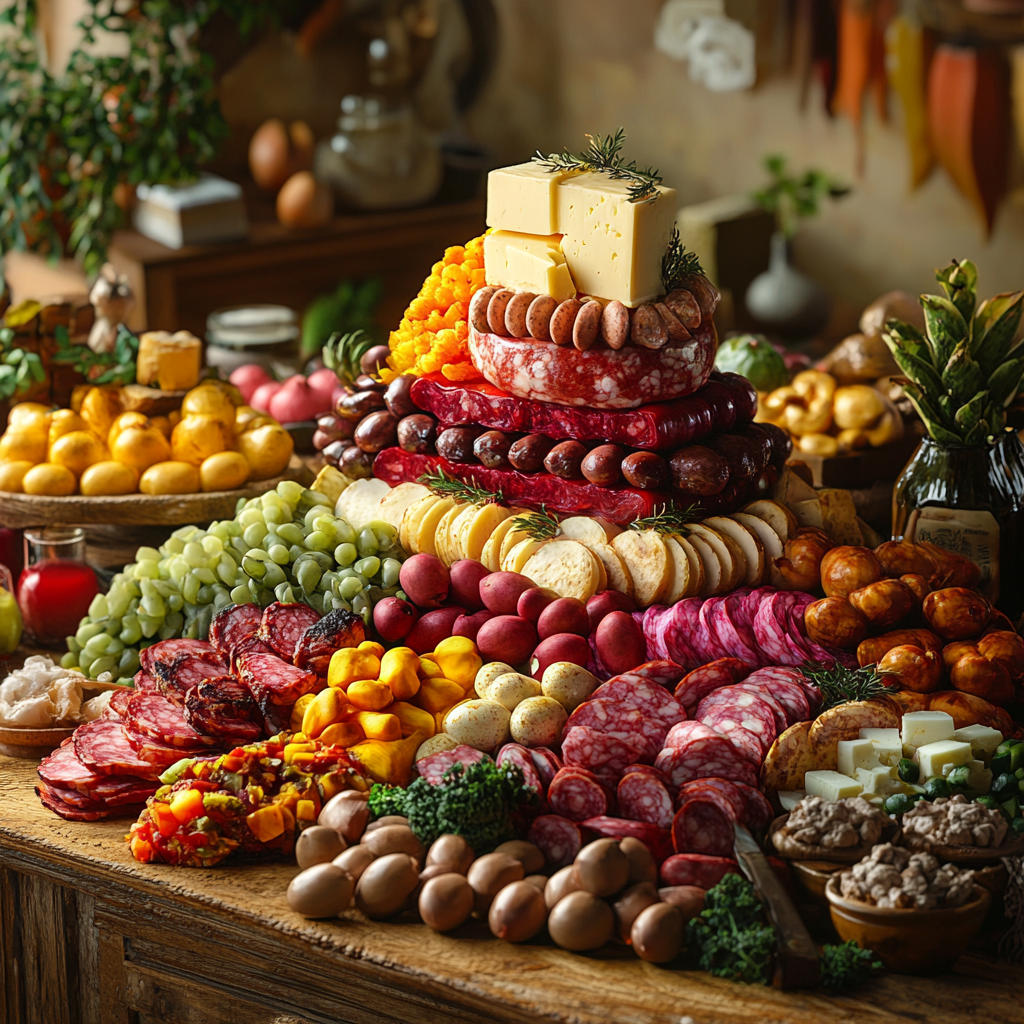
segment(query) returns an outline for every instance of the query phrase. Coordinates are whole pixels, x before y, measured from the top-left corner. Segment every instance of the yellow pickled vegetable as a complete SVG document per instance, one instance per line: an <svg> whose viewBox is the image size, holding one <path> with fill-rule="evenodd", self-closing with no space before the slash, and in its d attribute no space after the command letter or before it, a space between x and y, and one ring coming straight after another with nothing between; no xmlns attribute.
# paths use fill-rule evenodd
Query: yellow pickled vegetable
<svg viewBox="0 0 1024 1024"><path fill-rule="evenodd" d="M402 736L408 736L417 731L423 734L425 738L429 738L435 734L436 726L434 717L431 713L408 702L397 701L388 708L388 713L396 717L401 722Z"/></svg>
<svg viewBox="0 0 1024 1024"><path fill-rule="evenodd" d="M397 647L386 652L381 659L379 677L381 682L387 685L395 700L406 700L415 695L420 689L420 680L418 674L421 658L409 647Z"/></svg>
<svg viewBox="0 0 1024 1024"><path fill-rule="evenodd" d="M399 719L393 714L384 714L372 711L360 711L353 716L353 720L362 728L367 739L375 740L390 741L400 740L403 735L402 725Z"/></svg>
<svg viewBox="0 0 1024 1024"><path fill-rule="evenodd" d="M321 743L345 747L350 747L366 738L362 728L355 720L335 723L326 727L319 737Z"/></svg>
<svg viewBox="0 0 1024 1024"><path fill-rule="evenodd" d="M431 678L423 682L414 702L423 709L433 714L446 711L456 703L462 700L464 696L464 689L458 682L444 678Z"/></svg>
<svg viewBox="0 0 1024 1024"><path fill-rule="evenodd" d="M443 676L458 683L465 689L473 684L477 672L483 663L474 642L467 637L453 636L442 641L433 652L433 659L442 671Z"/></svg>
<svg viewBox="0 0 1024 1024"><path fill-rule="evenodd" d="M353 682L363 679L375 679L379 677L381 666L381 655L384 649L378 644L365 641L356 648L341 648L333 654L328 668L328 683L330 687L336 687L344 690Z"/></svg>
<svg viewBox="0 0 1024 1024"><path fill-rule="evenodd" d="M344 692L350 702L355 708L365 711L378 711L390 705L394 698L392 691L383 681L376 679L366 679L355 681L349 684ZM338 689L333 692L342 692Z"/></svg>

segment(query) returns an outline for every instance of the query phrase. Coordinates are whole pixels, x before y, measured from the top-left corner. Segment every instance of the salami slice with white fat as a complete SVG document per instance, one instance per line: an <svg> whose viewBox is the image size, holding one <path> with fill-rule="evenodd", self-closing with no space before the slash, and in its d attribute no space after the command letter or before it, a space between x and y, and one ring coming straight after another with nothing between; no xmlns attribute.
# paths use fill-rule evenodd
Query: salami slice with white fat
<svg viewBox="0 0 1024 1024"><path fill-rule="evenodd" d="M643 754L641 760L652 761L661 748L667 729L658 719L647 717L639 708L623 706L620 702L612 699L591 699L578 706L568 718L564 731L579 726L585 726L627 742L639 744Z"/></svg>
<svg viewBox="0 0 1024 1024"><path fill-rule="evenodd" d="M100 776L84 764L76 754L72 738L69 737L54 751L42 759L37 769L37 774L42 781L55 787L68 787L87 795L89 786L100 780Z"/></svg>
<svg viewBox="0 0 1024 1024"><path fill-rule="evenodd" d="M738 659L729 657L712 661L695 669L683 677L675 689L674 694L689 716L693 716L701 700L709 694L724 687L738 682L750 673L750 668L746 663Z"/></svg>
<svg viewBox="0 0 1024 1024"><path fill-rule="evenodd" d="M282 658L290 662L294 659L297 647L306 629L318 622L320 617L311 607L301 603L287 603L275 602L264 609L257 638L267 644Z"/></svg>
<svg viewBox="0 0 1024 1024"><path fill-rule="evenodd" d="M519 767L523 774L524 785L532 789L543 797L545 790L528 749L518 743L510 743L503 746L498 752L495 760L497 765L511 764Z"/></svg>
<svg viewBox="0 0 1024 1024"><path fill-rule="evenodd" d="M119 719L124 719L129 701L140 691L128 687L124 687L113 691L107 704L102 717L108 718L115 717ZM150 695L163 699L157 691L145 691Z"/></svg>
<svg viewBox="0 0 1024 1024"><path fill-rule="evenodd" d="M596 772L617 773L630 764L640 760L640 756L644 751L646 744L618 739L588 727L576 726L569 730L563 738L562 749L564 765L578 765Z"/></svg>
<svg viewBox="0 0 1024 1024"><path fill-rule="evenodd" d="M198 747L215 742L214 738L201 735L187 722L181 710L158 694L146 693L136 693L127 702L124 716L125 724L138 733L179 748Z"/></svg>
<svg viewBox="0 0 1024 1024"><path fill-rule="evenodd" d="M685 669L675 662L669 659L659 659L644 663L636 668L621 674L615 678L622 679L652 682L670 691L685 674Z"/></svg>
<svg viewBox="0 0 1024 1024"><path fill-rule="evenodd" d="M105 803L76 789L58 784L41 781L39 786L71 807L81 811L100 810L106 807Z"/></svg>
<svg viewBox="0 0 1024 1024"><path fill-rule="evenodd" d="M204 756L210 752L208 747L196 748L182 748L144 735L125 725L122 730L127 741L139 759L148 764L151 770L162 771L184 758Z"/></svg>
<svg viewBox="0 0 1024 1024"><path fill-rule="evenodd" d="M668 656L685 667L692 669L709 660L699 652L697 638L701 630L699 617L704 598L694 597L679 601L671 608L669 621L665 634L665 640Z"/></svg>
<svg viewBox="0 0 1024 1024"><path fill-rule="evenodd" d="M767 663L788 666L802 664L803 656L794 653L788 631L783 593L775 593L760 602L753 623L754 634L763 657Z"/></svg>
<svg viewBox="0 0 1024 1024"><path fill-rule="evenodd" d="M720 639L730 654L748 665L748 670L762 664L762 658L758 650L751 623L747 619L745 613L746 601L751 591L745 588L726 596L718 611L716 626Z"/></svg>
<svg viewBox="0 0 1024 1024"><path fill-rule="evenodd" d="M230 674L208 679L188 691L183 712L185 719L197 732L234 744L246 743L262 737L264 731L263 720L260 710L247 687Z"/></svg>
<svg viewBox="0 0 1024 1024"><path fill-rule="evenodd" d="M170 659L162 658L155 662L154 667L160 693L169 701L179 707L184 706L184 697L188 690L209 678L224 674L228 669L227 663L216 652L209 650L182 653Z"/></svg>
<svg viewBox="0 0 1024 1024"><path fill-rule="evenodd" d="M209 642L192 639L180 638L159 641L140 651L139 658L141 669L157 679L160 674L156 669L158 664L170 664L176 658L184 654L193 653L216 653Z"/></svg>
<svg viewBox="0 0 1024 1024"><path fill-rule="evenodd" d="M609 808L607 795L604 788L591 773L567 767L557 773L548 789L548 801L552 811L556 814L575 822L606 814Z"/></svg>
<svg viewBox="0 0 1024 1024"><path fill-rule="evenodd" d="M743 683L733 684L734 690L750 693L756 696L766 704L772 711L775 721L776 734L780 734L792 723L785 707L779 701L767 686L763 684L749 684Z"/></svg>
<svg viewBox="0 0 1024 1024"><path fill-rule="evenodd" d="M35 790L41 802L45 807L66 820L83 822L100 820L122 813L119 809L110 807L94 802L90 802L87 808L72 805L60 797L55 789L42 782Z"/></svg>
<svg viewBox="0 0 1024 1024"><path fill-rule="evenodd" d="M728 874L740 874L737 862L733 858L693 853L681 853L667 858L660 867L660 876L663 886L696 886L703 889L709 889L716 885Z"/></svg>
<svg viewBox="0 0 1024 1024"><path fill-rule="evenodd" d="M589 819L580 823L581 827L602 837L620 839L631 837L643 842L659 864L672 853L671 835L669 830L646 822L634 821L607 816L602 816Z"/></svg>
<svg viewBox="0 0 1024 1024"><path fill-rule="evenodd" d="M712 789L716 790L729 800L739 822L753 831L760 830L769 824L773 816L773 810L768 800L757 788L740 782L718 778L703 778L687 784L680 789L676 800L679 807L687 797Z"/></svg>
<svg viewBox="0 0 1024 1024"><path fill-rule="evenodd" d="M261 708L266 703L282 707L292 706L299 697L316 690L318 686L318 677L313 673L299 668L275 655L247 653L238 659L237 672L240 679L248 688Z"/></svg>
<svg viewBox="0 0 1024 1024"><path fill-rule="evenodd" d="M734 720L743 728L755 734L760 740L766 751L777 736L775 712L757 693L731 685L708 695L698 706L695 718L720 731L719 721Z"/></svg>
<svg viewBox="0 0 1024 1024"><path fill-rule="evenodd" d="M671 830L672 843L676 853L696 853L728 858L733 854L735 839L735 817L728 801L714 790L689 797L682 803L675 815Z"/></svg>
<svg viewBox="0 0 1024 1024"><path fill-rule="evenodd" d="M691 638L691 645L701 658L702 662L708 662L733 655L732 649L725 646L717 631L716 612L724 601L724 597L711 597L704 601L698 614L699 630L696 636Z"/></svg>
<svg viewBox="0 0 1024 1024"><path fill-rule="evenodd" d="M574 822L559 815L550 814L537 817L532 823L527 836L528 841L537 846L544 855L547 866L555 868L562 867L572 863L582 847L582 837L579 826Z"/></svg>
<svg viewBox="0 0 1024 1024"><path fill-rule="evenodd" d="M670 828L674 813L673 800L666 785L654 776L633 771L623 775L617 787L617 799L620 816L634 820L646 822L664 828Z"/></svg>
<svg viewBox="0 0 1024 1024"><path fill-rule="evenodd" d="M546 791L555 775L563 766L560 758L545 746L535 748L527 748L544 789Z"/></svg>
<svg viewBox="0 0 1024 1024"><path fill-rule="evenodd" d="M123 726L116 721L100 719L77 727L73 736L74 751L79 760L93 773L104 775L116 775L125 774L151 778L158 774L158 769L138 754L129 741ZM178 751L178 757L184 756Z"/></svg>
<svg viewBox="0 0 1024 1024"><path fill-rule="evenodd" d="M744 723L754 724L756 720L749 718L741 718L723 709L709 712L702 720L726 738L739 750L746 760L757 765L761 764L771 744L765 745L759 734L746 728Z"/></svg>
<svg viewBox="0 0 1024 1024"><path fill-rule="evenodd" d="M633 613L633 619L640 627L645 639L649 653L655 658L660 659L668 657L661 626L669 609L662 605L652 605L642 612Z"/></svg>
<svg viewBox="0 0 1024 1024"><path fill-rule="evenodd" d="M263 613L258 605L251 603L231 605L221 610L212 620L209 632L209 640L213 647L226 661L230 659L232 652L240 642L256 634L260 627Z"/></svg>
<svg viewBox="0 0 1024 1024"><path fill-rule="evenodd" d="M148 780L126 775L124 776L105 776L89 788L89 792L93 799L101 801L107 806L116 807L141 804L159 788L159 780Z"/></svg>
<svg viewBox="0 0 1024 1024"><path fill-rule="evenodd" d="M456 764L468 765L481 762L485 759L489 759L487 755L473 748L463 744L446 751L440 751L426 756L415 762L414 766L420 776L424 778L432 785L438 785L442 783L445 773Z"/></svg>
<svg viewBox="0 0 1024 1024"><path fill-rule="evenodd" d="M159 682L157 678L144 670L140 670L134 677L133 682L134 689L137 691L142 691L159 692Z"/></svg>
<svg viewBox="0 0 1024 1024"><path fill-rule="evenodd" d="M682 706L666 688L641 678L628 678L628 675L613 678L596 690L591 696L591 700L613 700L628 708L635 708L643 712L646 717L655 719L667 729L686 718L686 713Z"/></svg>
<svg viewBox="0 0 1024 1024"><path fill-rule="evenodd" d="M701 722L687 722L673 727L666 739L666 746L655 760L655 766L665 773L672 785L678 788L695 779L712 776L743 782L749 785L757 785L758 764L747 757L733 742Z"/></svg>

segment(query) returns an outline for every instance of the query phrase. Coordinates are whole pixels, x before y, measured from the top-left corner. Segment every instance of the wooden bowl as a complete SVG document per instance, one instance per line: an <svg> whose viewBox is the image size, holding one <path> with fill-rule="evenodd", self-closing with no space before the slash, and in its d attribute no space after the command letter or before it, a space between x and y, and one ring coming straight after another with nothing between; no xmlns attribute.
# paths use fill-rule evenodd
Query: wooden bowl
<svg viewBox="0 0 1024 1024"><path fill-rule="evenodd" d="M0 754L12 757L36 760L40 760L55 749L74 732L75 726L57 726L44 728L22 728L0 727Z"/></svg>
<svg viewBox="0 0 1024 1024"><path fill-rule="evenodd" d="M999 864L1002 857L1011 857L1019 854L1024 847L1024 836L1009 838L1011 832L1000 847L991 848L972 846L956 846L928 843L918 834L901 832L897 843L915 852L930 852L942 863L950 862L967 867Z"/></svg>
<svg viewBox="0 0 1024 1024"><path fill-rule="evenodd" d="M828 907L828 902L825 891L828 882L832 875L849 866L840 862L825 860L792 860L790 865L797 892L810 903Z"/></svg>
<svg viewBox="0 0 1024 1024"><path fill-rule="evenodd" d="M979 885L974 885L972 898L960 907L930 910L880 908L860 901L847 899L840 894L840 877L834 876L828 880L825 892L830 905L832 922L842 941L855 940L863 948L871 949L889 970L899 973L920 975L937 973L953 965L979 931L992 902L991 892Z"/></svg>
<svg viewBox="0 0 1024 1024"><path fill-rule="evenodd" d="M855 847L835 848L816 846L795 842L781 832L788 820L789 812L774 819L770 827L770 836L774 849L779 856L792 860L825 861L846 865L856 863L869 854L875 843L862 842ZM877 843L893 842L899 831L898 825L894 822L890 825L884 827Z"/></svg>

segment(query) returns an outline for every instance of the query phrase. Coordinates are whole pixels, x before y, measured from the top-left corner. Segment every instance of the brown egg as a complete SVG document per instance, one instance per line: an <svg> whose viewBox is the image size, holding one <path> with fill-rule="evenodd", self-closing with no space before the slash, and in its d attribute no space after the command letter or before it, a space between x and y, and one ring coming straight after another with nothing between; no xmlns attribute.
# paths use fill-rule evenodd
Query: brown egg
<svg viewBox="0 0 1024 1024"><path fill-rule="evenodd" d="M870 548L845 545L831 549L823 556L820 567L822 588L827 596L847 597L852 592L877 581L883 577L882 567L874 553Z"/></svg>
<svg viewBox="0 0 1024 1024"><path fill-rule="evenodd" d="M336 830L327 826L315 825L304 830L296 842L295 849L296 861L299 867L304 869L317 864L330 862L345 850L347 844Z"/></svg>
<svg viewBox="0 0 1024 1024"><path fill-rule="evenodd" d="M256 183L262 188L276 191L287 179L290 172L290 140L284 124L281 120L273 118L264 122L255 132L250 140L248 156L250 169Z"/></svg>
<svg viewBox="0 0 1024 1024"><path fill-rule="evenodd" d="M532 874L540 870L544 867L545 860L542 852L535 844L520 840L513 840L504 843L495 848L495 853L505 853L522 863L525 874Z"/></svg>
<svg viewBox="0 0 1024 1024"><path fill-rule="evenodd" d="M486 916L494 896L505 886L512 882L523 879L525 874L522 863L509 855L501 853L491 853L478 858L470 867L467 878L476 895L475 912L481 917Z"/></svg>
<svg viewBox="0 0 1024 1024"><path fill-rule="evenodd" d="M324 806L318 818L318 824L334 828L350 843L358 843L366 828L369 817L368 794L350 790L335 795Z"/></svg>
<svg viewBox="0 0 1024 1024"><path fill-rule="evenodd" d="M351 901L354 883L348 872L332 863L321 863L305 869L293 878L287 889L287 902L291 909L307 918L316 919L332 917L347 909Z"/></svg>
<svg viewBox="0 0 1024 1024"><path fill-rule="evenodd" d="M596 949L608 942L612 936L614 927L614 913L607 903L588 892L580 890L568 894L555 905L548 916L548 929L553 941L562 948L572 951L582 951Z"/></svg>
<svg viewBox="0 0 1024 1024"><path fill-rule="evenodd" d="M474 891L464 875L452 872L440 874L428 880L424 885L419 895L418 906L421 919L432 929L439 932L445 932L457 927L466 921L472 912L474 904Z"/></svg>
<svg viewBox="0 0 1024 1024"><path fill-rule="evenodd" d="M681 912L685 922L698 916L704 908L705 889L695 886L683 886L672 886L660 888L658 892L661 901L676 906Z"/></svg>
<svg viewBox="0 0 1024 1024"><path fill-rule="evenodd" d="M630 871L630 861L615 839L599 839L583 847L575 860L576 876L582 888L599 897L614 895L628 883Z"/></svg>
<svg viewBox="0 0 1024 1024"><path fill-rule="evenodd" d="M360 844L350 847L342 853L335 857L332 863L344 869L352 876L353 880L357 882L364 871L376 858L372 851Z"/></svg>
<svg viewBox="0 0 1024 1024"><path fill-rule="evenodd" d="M571 864L560 869L548 880L544 891L546 904L549 909L553 908L564 896L571 892L581 890L581 886L575 872L575 865Z"/></svg>
<svg viewBox="0 0 1024 1024"><path fill-rule="evenodd" d="M407 825L395 824L382 827L373 831L369 831L364 835L361 845L365 845L378 857L394 853L405 853L415 858L418 864L422 862L424 851L421 842Z"/></svg>
<svg viewBox="0 0 1024 1024"><path fill-rule="evenodd" d="M401 825L408 826L409 822L407 817L398 815L385 815L369 823L366 827L364 835L383 827L391 825Z"/></svg>
<svg viewBox="0 0 1024 1024"><path fill-rule="evenodd" d="M544 894L547 884L549 880L547 876L539 874L525 876L524 881L532 885Z"/></svg>
<svg viewBox="0 0 1024 1024"><path fill-rule="evenodd" d="M619 843L619 847L626 856L629 862L629 870L628 883L645 882L657 883L658 877L657 863L646 845L634 837L625 837Z"/></svg>
<svg viewBox="0 0 1024 1024"><path fill-rule="evenodd" d="M643 881L630 886L621 893L612 905L616 920L617 939L625 943L629 942L634 921L644 909L660 901L657 890L651 881Z"/></svg>
<svg viewBox="0 0 1024 1024"><path fill-rule="evenodd" d="M426 861L427 866L439 865L444 866L447 871L465 875L468 871L475 858L473 850L462 836L451 834L443 834L437 838L431 846L427 854Z"/></svg>
<svg viewBox="0 0 1024 1024"><path fill-rule="evenodd" d="M544 926L548 914L543 895L539 889L524 880L518 880L504 887L495 896L488 913L488 924L492 933L499 938L513 943L525 941L535 936Z"/></svg>
<svg viewBox="0 0 1024 1024"><path fill-rule="evenodd" d="M355 898L358 909L372 919L386 918L400 911L417 886L419 878L416 864L413 858L403 853L392 853L376 859L363 871L356 888Z"/></svg>
<svg viewBox="0 0 1024 1024"><path fill-rule="evenodd" d="M643 960L655 963L664 963L674 959L681 952L683 940L683 916L677 907L667 903L656 903L643 910L633 923L631 937L634 950Z"/></svg>
<svg viewBox="0 0 1024 1024"><path fill-rule="evenodd" d="M308 171L300 171L290 177L281 188L276 201L276 210L278 219L282 225L292 228L308 228L321 226L329 222L333 215L334 205L333 193L327 184L319 181Z"/></svg>

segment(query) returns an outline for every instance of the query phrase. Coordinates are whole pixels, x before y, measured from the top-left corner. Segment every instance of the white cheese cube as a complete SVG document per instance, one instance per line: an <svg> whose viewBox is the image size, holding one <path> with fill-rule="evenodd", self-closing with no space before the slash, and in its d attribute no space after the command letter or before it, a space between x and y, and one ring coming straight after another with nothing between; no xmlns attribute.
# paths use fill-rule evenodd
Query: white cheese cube
<svg viewBox="0 0 1024 1024"><path fill-rule="evenodd" d="M903 754L899 728L861 728L860 733L860 739L869 739L873 743L880 765L897 765Z"/></svg>
<svg viewBox="0 0 1024 1024"><path fill-rule="evenodd" d="M780 805L784 811L792 811L806 795L806 792L802 790L779 790L777 793Z"/></svg>
<svg viewBox="0 0 1024 1024"><path fill-rule="evenodd" d="M561 302L575 295L575 288L560 243L561 235L540 236L499 230L486 235L484 239L484 252L487 284L516 290L548 295Z"/></svg>
<svg viewBox="0 0 1024 1024"><path fill-rule="evenodd" d="M863 791L860 783L843 774L835 771L818 770L806 772L804 783L807 794L818 796L823 799L832 801L857 796Z"/></svg>
<svg viewBox="0 0 1024 1024"><path fill-rule="evenodd" d="M840 740L837 745L837 771L852 778L857 778L857 768L863 768L867 769L880 764L873 743L870 739Z"/></svg>
<svg viewBox="0 0 1024 1024"><path fill-rule="evenodd" d="M970 743L974 757L986 762L990 760L999 744L1003 742L1003 735L996 729L979 724L974 724L954 731L953 738L958 741Z"/></svg>
<svg viewBox="0 0 1024 1024"><path fill-rule="evenodd" d="M986 793L990 790L993 779L993 773L981 760L973 759L967 762L969 767L968 788L972 791L978 793Z"/></svg>
<svg viewBox="0 0 1024 1024"><path fill-rule="evenodd" d="M972 759L970 744L949 739L934 742L918 747L915 755L920 767L921 781L937 776L942 777L944 766L949 765L955 767L965 764Z"/></svg>
<svg viewBox="0 0 1024 1024"><path fill-rule="evenodd" d="M885 796L899 790L900 784L896 767L889 765L878 765L868 768L857 768L856 777L863 789L864 795Z"/></svg>
<svg viewBox="0 0 1024 1024"><path fill-rule="evenodd" d="M535 235L549 235L558 233L557 191L559 183L569 176L569 172L549 172L533 161L491 170L488 175L486 223L489 227Z"/></svg>
<svg viewBox="0 0 1024 1024"><path fill-rule="evenodd" d="M939 741L952 739L955 727L953 718L945 712L920 711L903 714L901 726L901 738L904 748L918 748Z"/></svg>

